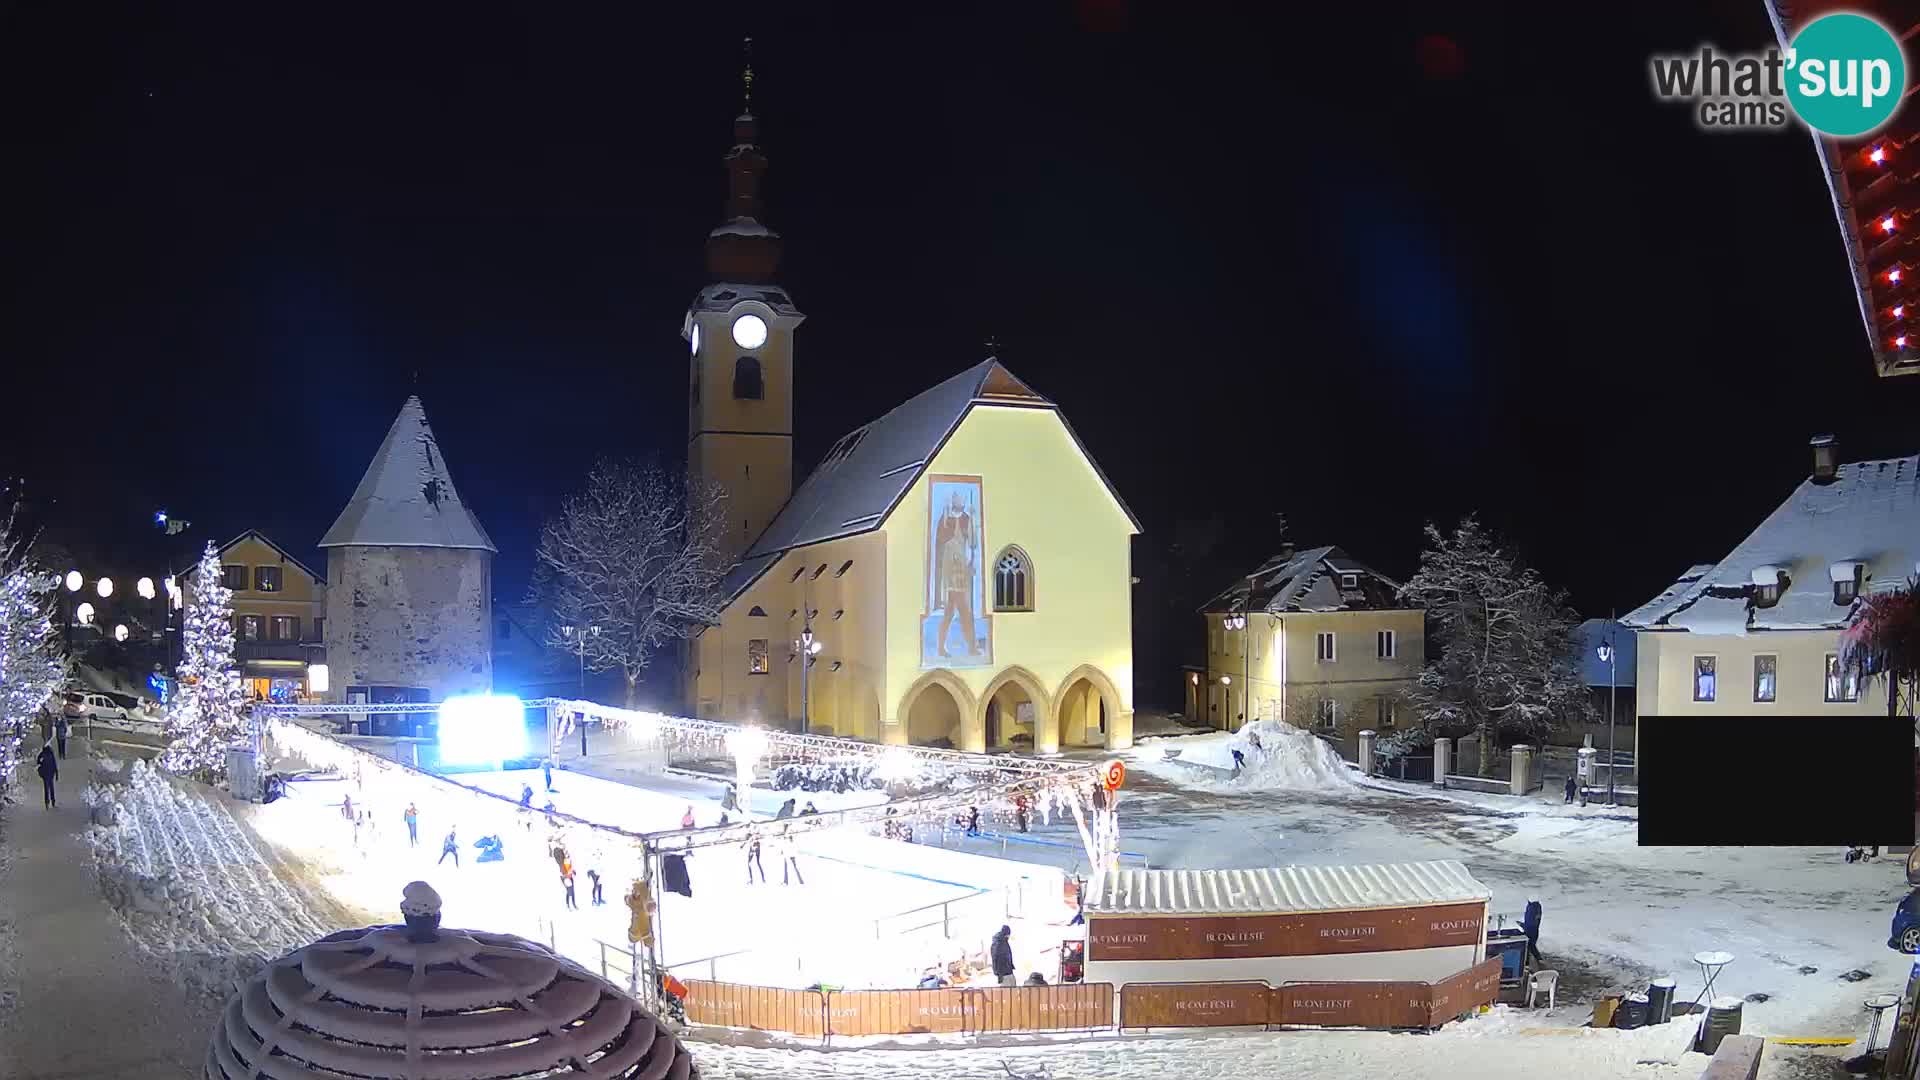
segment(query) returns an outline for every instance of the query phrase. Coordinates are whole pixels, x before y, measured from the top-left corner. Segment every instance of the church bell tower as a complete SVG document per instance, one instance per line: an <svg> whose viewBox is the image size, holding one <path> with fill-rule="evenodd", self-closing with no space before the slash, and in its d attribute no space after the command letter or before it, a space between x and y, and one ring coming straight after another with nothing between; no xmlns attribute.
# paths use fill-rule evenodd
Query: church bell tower
<svg viewBox="0 0 1920 1080"><path fill-rule="evenodd" d="M781 237L762 223L761 182L768 163L757 144L758 126L751 108L751 64L743 71L744 107L733 126L734 144L724 157L729 189L724 221L707 236L706 261L711 283L700 291L686 316L682 333L691 353L688 468L691 480L719 483L728 492L728 524L723 551L729 561L737 560L786 503L793 489L792 349L794 332L805 317L776 282Z"/></svg>

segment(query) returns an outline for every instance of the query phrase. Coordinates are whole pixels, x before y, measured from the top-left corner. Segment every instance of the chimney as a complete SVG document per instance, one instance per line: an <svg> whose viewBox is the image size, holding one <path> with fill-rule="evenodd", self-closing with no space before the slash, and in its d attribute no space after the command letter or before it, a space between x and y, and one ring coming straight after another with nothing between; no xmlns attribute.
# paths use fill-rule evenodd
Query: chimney
<svg viewBox="0 0 1920 1080"><path fill-rule="evenodd" d="M1283 541L1277 554L1277 561L1283 563L1291 560L1294 556L1296 551L1295 544L1290 541Z"/></svg>
<svg viewBox="0 0 1920 1080"><path fill-rule="evenodd" d="M1828 434L1821 434L1811 438L1810 443L1813 453L1813 467L1811 477L1816 484L1829 484L1837 480L1838 458L1838 448L1835 436Z"/></svg>

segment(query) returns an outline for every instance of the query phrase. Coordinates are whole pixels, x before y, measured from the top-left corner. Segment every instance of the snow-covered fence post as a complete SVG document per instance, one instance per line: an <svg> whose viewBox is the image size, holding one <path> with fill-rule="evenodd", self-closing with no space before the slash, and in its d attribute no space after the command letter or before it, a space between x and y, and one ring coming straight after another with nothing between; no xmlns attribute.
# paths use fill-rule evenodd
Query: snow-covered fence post
<svg viewBox="0 0 1920 1080"><path fill-rule="evenodd" d="M1433 781L1436 787L1447 788L1447 777L1452 771L1454 739L1439 736L1434 741L1434 774Z"/></svg>
<svg viewBox="0 0 1920 1080"><path fill-rule="evenodd" d="M1523 743L1511 747L1510 758L1509 794L1522 797L1528 790L1528 770L1531 763L1532 747Z"/></svg>
<svg viewBox="0 0 1920 1080"><path fill-rule="evenodd" d="M1371 776L1375 774L1375 732L1371 730L1363 730L1358 733L1358 761L1364 775Z"/></svg>

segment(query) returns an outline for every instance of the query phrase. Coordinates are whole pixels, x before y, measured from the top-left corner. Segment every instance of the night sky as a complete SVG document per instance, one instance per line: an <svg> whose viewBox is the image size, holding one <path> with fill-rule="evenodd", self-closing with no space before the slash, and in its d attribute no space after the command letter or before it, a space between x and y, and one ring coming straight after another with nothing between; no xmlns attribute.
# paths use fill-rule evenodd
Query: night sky
<svg viewBox="0 0 1920 1080"><path fill-rule="evenodd" d="M1336 543L1395 577L1413 570L1423 523L1477 510L1591 615L1641 604L1692 562L1719 559L1807 473L1809 435L1835 431L1848 459L1915 452L1920 378L1876 380L1824 183L1805 132L1710 136L1650 97L1649 53L1772 43L1761 1L1692 5L1338 6L1270 21L1225 7L1035 2L917 23L794 4L667 22L651 4L563 15L536 6L504 19L483 6L397 17L395 8L205 7L199 14L53 5L0 15L7 280L0 302L7 408L0 465L25 481L47 525L125 559L152 541L157 507L194 521L193 545L256 527L305 556L343 504L407 393L421 394L461 491L497 540L502 598L518 599L538 524L599 454L684 454L686 366L680 319L704 277L701 245L720 218L743 35L752 34L770 224L787 239L782 281L809 317L797 340L797 461L810 467L839 435L981 358L989 337L1011 370L1059 403L1146 528L1135 553L1137 666L1143 701L1177 694L1177 665L1202 641L1192 607L1274 548L1273 513L1285 512L1301 545Z"/></svg>

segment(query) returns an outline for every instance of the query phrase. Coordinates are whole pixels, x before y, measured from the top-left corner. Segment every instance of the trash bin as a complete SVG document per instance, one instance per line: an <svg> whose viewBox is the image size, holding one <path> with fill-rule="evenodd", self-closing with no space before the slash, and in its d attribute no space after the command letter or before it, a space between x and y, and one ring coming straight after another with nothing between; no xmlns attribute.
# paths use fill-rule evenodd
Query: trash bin
<svg viewBox="0 0 1920 1080"><path fill-rule="evenodd" d="M1712 1001L1700 1030L1699 1052L1711 1055L1715 1052L1725 1036L1740 1033L1743 999L1731 996L1716 998Z"/></svg>
<svg viewBox="0 0 1920 1080"><path fill-rule="evenodd" d="M1665 1024L1671 1020L1676 981L1671 975L1654 980L1648 988L1649 1009L1648 1024Z"/></svg>
<svg viewBox="0 0 1920 1080"><path fill-rule="evenodd" d="M1615 1015L1614 1027L1621 1029L1635 1029L1645 1026L1648 1022L1648 995L1636 992L1626 995Z"/></svg>

